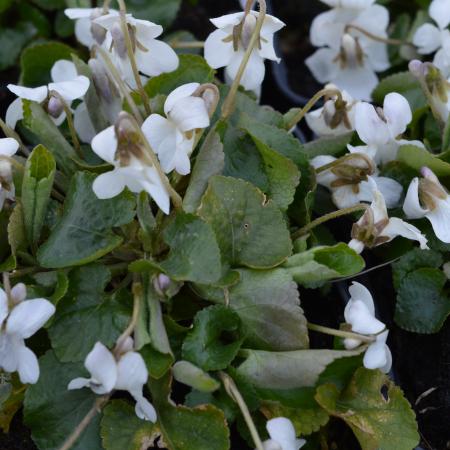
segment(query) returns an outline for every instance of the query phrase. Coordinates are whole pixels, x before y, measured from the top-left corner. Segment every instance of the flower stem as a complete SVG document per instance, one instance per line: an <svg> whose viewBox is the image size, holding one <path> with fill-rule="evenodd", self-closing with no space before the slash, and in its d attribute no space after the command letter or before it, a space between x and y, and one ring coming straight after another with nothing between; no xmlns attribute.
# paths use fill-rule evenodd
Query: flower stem
<svg viewBox="0 0 450 450"><path fill-rule="evenodd" d="M175 40L171 42L170 41L170 46L174 49L192 49L203 48L204 46L204 41L181 41Z"/></svg>
<svg viewBox="0 0 450 450"><path fill-rule="evenodd" d="M57 98L61 103L65 112L69 129L71 136L73 144L77 153L80 158L84 158L82 153L80 144L74 124L72 111L67 104L62 96L56 91L51 91L50 96Z"/></svg>
<svg viewBox="0 0 450 450"><path fill-rule="evenodd" d="M9 303L11 302L11 287L9 273L7 272L3 272L3 288L5 292Z"/></svg>
<svg viewBox="0 0 450 450"><path fill-rule="evenodd" d="M361 335L361 334L334 329L310 323L309 322L307 326L309 330L314 331L333 336L350 339L355 339L367 343L373 343L376 339L372 336Z"/></svg>
<svg viewBox="0 0 450 450"><path fill-rule="evenodd" d="M119 73L109 57L108 53L102 48L96 45L95 51L99 52L105 62L106 66L112 77L119 87L127 102L132 111L133 114L139 125L142 125L143 121L143 118L139 109L130 94L128 89Z"/></svg>
<svg viewBox="0 0 450 450"><path fill-rule="evenodd" d="M257 450L265 450L261 440L248 408L234 381L230 376L221 371L219 375L223 383L225 389L228 394L236 403L239 407L255 444Z"/></svg>
<svg viewBox="0 0 450 450"><path fill-rule="evenodd" d="M260 7L259 15L256 23L255 28L235 78L231 86L228 94L222 106L222 119L227 119L232 113L234 108L236 96L244 73L253 51L259 39L261 30L265 19L267 8L265 0L258 0ZM252 1L248 0L246 10L244 14L248 14L247 10L251 7Z"/></svg>
<svg viewBox="0 0 450 450"><path fill-rule="evenodd" d="M299 111L285 127L288 130L290 130L300 122L305 116L315 105L320 99L327 96L331 97L333 96L337 96L339 101L343 101L342 95L340 91L335 89L322 89L313 96L303 108L299 110Z"/></svg>
<svg viewBox="0 0 450 450"><path fill-rule="evenodd" d="M0 118L0 127L5 135L7 137L15 139L19 144L21 151L27 156L31 155L29 150L23 143L19 135L11 128Z"/></svg>
<svg viewBox="0 0 450 450"><path fill-rule="evenodd" d="M124 0L118 0L119 5L120 9L120 15L122 32L124 36L128 55L138 90L141 96L144 107L147 115L151 114L150 102L147 94L142 83L136 61L135 55L133 49L133 45L131 41L130 35L126 18L126 6Z"/></svg>
<svg viewBox="0 0 450 450"><path fill-rule="evenodd" d="M353 159L359 159L365 161L369 169L373 172L376 168L373 162L366 154L362 153L350 153L329 163L319 167L315 169L316 174L322 173L344 163L345 161Z"/></svg>
<svg viewBox="0 0 450 450"><path fill-rule="evenodd" d="M78 425L60 448L59 450L70 450L84 431L88 426L92 420L101 410L106 404L109 400L111 393L110 395L99 397L94 403L92 407L83 419Z"/></svg>
<svg viewBox="0 0 450 450"><path fill-rule="evenodd" d="M406 45L413 46L413 44L402 40L386 38L373 34L359 26L352 24L348 24L345 28L345 32L347 32L352 29L357 31L361 33L367 37L375 41L383 43L390 45L398 45L396 46Z"/></svg>
<svg viewBox="0 0 450 450"><path fill-rule="evenodd" d="M294 240L306 234L311 230L319 225L331 220L356 212L361 211L365 211L370 206L363 204L359 204L354 206L338 210L324 215L314 220L297 231L292 235L292 239Z"/></svg>

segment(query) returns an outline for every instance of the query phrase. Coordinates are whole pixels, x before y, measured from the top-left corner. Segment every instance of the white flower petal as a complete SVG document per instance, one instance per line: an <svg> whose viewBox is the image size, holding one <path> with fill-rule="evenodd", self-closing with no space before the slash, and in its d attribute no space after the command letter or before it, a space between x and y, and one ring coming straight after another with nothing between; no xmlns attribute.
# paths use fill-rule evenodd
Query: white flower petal
<svg viewBox="0 0 450 450"><path fill-rule="evenodd" d="M298 450L299 446L297 442L295 429L291 421L284 417L278 417L268 421L266 425L267 430L271 439L280 445L282 450Z"/></svg>
<svg viewBox="0 0 450 450"><path fill-rule="evenodd" d="M361 254L363 251L365 247L364 243L356 239L352 239L348 244L348 246L356 252L356 253Z"/></svg>
<svg viewBox="0 0 450 450"><path fill-rule="evenodd" d="M38 361L36 356L29 348L24 345L18 347L18 370L20 381L24 384L35 384L38 380L40 372L39 367Z"/></svg>
<svg viewBox="0 0 450 450"><path fill-rule="evenodd" d="M48 84L49 91L55 91L59 93L63 98L66 102L70 102L76 99L83 97L87 91L90 83L88 78L84 76L78 76L72 80L68 81L64 81L53 83Z"/></svg>
<svg viewBox="0 0 450 450"><path fill-rule="evenodd" d="M207 128L210 123L209 115L205 101L201 98L197 97L186 97L178 101L172 109L170 113L170 117L176 124L178 129L183 132L191 131L191 130Z"/></svg>
<svg viewBox="0 0 450 450"><path fill-rule="evenodd" d="M369 311L372 315L375 315L375 308L373 298L369 290L365 286L360 283L356 282L352 282L352 284L349 288L349 293L352 301L358 300L363 302L366 306ZM345 310L344 313L345 316Z"/></svg>
<svg viewBox="0 0 450 450"><path fill-rule="evenodd" d="M208 64L211 68L216 69L227 66L230 62L234 55L234 51L233 47L232 42L224 42L228 35L224 31L220 30L216 30L210 34L206 40L204 46L204 56Z"/></svg>
<svg viewBox="0 0 450 450"><path fill-rule="evenodd" d="M210 19L210 20L216 27L220 29L225 28L231 28L239 24L243 18L244 14L243 12L237 12L239 13L234 13Z"/></svg>
<svg viewBox="0 0 450 450"><path fill-rule="evenodd" d="M412 114L410 106L405 97L397 93L390 93L385 97L383 107L384 114L387 120L388 127L391 134L391 139L394 139L405 131L412 118Z"/></svg>
<svg viewBox="0 0 450 450"><path fill-rule="evenodd" d="M81 377L79 377L70 381L67 388L69 390L74 390L79 389L90 386L90 379L85 378Z"/></svg>
<svg viewBox="0 0 450 450"><path fill-rule="evenodd" d="M148 52L144 52L138 49L136 51L136 60L139 70L144 74L148 76L157 76L163 73L167 73L172 72L178 68L179 63L179 59L176 53L167 43L154 39L145 43L145 46L148 50Z"/></svg>
<svg viewBox="0 0 450 450"><path fill-rule="evenodd" d="M51 77L54 83L57 83L66 81L70 81L76 78L78 75L75 65L72 61L66 60L60 60L55 62L51 69Z"/></svg>
<svg viewBox="0 0 450 450"><path fill-rule="evenodd" d="M25 300L27 292L25 284L21 283L17 283L11 290L11 296L15 304L17 304Z"/></svg>
<svg viewBox="0 0 450 450"><path fill-rule="evenodd" d="M246 90L253 91L259 89L265 77L265 66L264 61L258 53L258 52L254 50L251 55L248 63L241 80L241 84ZM234 55L230 63L226 68L226 73L233 81L236 77L245 52L241 49L234 53Z"/></svg>
<svg viewBox="0 0 450 450"><path fill-rule="evenodd" d="M427 238L423 235L419 229L412 225L398 218L392 217L394 218L390 218L388 225L382 230L381 234L383 237L387 237L391 239L391 240L398 236L401 236L407 239L411 240L415 240L419 242L421 249L428 249L427 242Z"/></svg>
<svg viewBox="0 0 450 450"><path fill-rule="evenodd" d="M171 92L168 96L165 102L164 107L164 111L166 115L170 113L175 106L179 101L184 99L193 95L200 86L200 83L188 83L180 86Z"/></svg>
<svg viewBox="0 0 450 450"><path fill-rule="evenodd" d="M385 324L377 319L362 300L352 300L350 304L346 306L345 314L346 322L352 325L352 331L361 334L375 334L380 332L385 329Z"/></svg>
<svg viewBox="0 0 450 450"><path fill-rule="evenodd" d="M15 139L11 138L4 138L0 139L0 155L7 156L12 156L16 153L19 148L19 144Z"/></svg>
<svg viewBox="0 0 450 450"><path fill-rule="evenodd" d="M438 50L441 46L441 31L435 26L431 24L427 23L419 27L415 33L413 39L413 44L417 47L420 54L428 54L433 53Z"/></svg>
<svg viewBox="0 0 450 450"><path fill-rule="evenodd" d="M425 209L420 205L419 194L419 178L414 178L411 183L408 189L404 203L403 210L408 218L413 219L417 219L425 217L429 210Z"/></svg>
<svg viewBox="0 0 450 450"><path fill-rule="evenodd" d="M96 8L68 8L64 10L64 14L70 19L75 20L73 19L90 18L93 12L95 12Z"/></svg>
<svg viewBox="0 0 450 450"><path fill-rule="evenodd" d="M375 72L381 72L386 70L390 68L390 64L388 50L386 44L377 42L373 42L364 49L365 55L367 59L367 65L371 67ZM381 34L386 34L385 32Z"/></svg>
<svg viewBox="0 0 450 450"><path fill-rule="evenodd" d="M2 327L3 323L9 312L8 299L6 294L4 290L0 288L0 330Z"/></svg>
<svg viewBox="0 0 450 450"><path fill-rule="evenodd" d="M374 370L374 369L378 369L383 370L386 374L390 370L392 362L392 357L389 349L386 344L388 333L388 329L386 331L377 336L377 340L369 346L364 356L363 363L366 368Z"/></svg>
<svg viewBox="0 0 450 450"><path fill-rule="evenodd" d="M430 5L429 10L429 14L432 19L436 22L441 29L447 28L450 23L450 0L433 0Z"/></svg>
<svg viewBox="0 0 450 450"><path fill-rule="evenodd" d="M317 183L330 189L331 189L331 184L337 179L336 175L329 170L319 172L316 176ZM316 169L322 167L331 163L337 160L338 159L330 155L320 155L313 158L309 163Z"/></svg>
<svg viewBox="0 0 450 450"><path fill-rule="evenodd" d="M107 128L95 136L92 141L91 144L93 151L101 158L110 164L114 164L115 155L117 150L118 143L115 131L114 126L112 126Z"/></svg>
<svg viewBox="0 0 450 450"><path fill-rule="evenodd" d="M55 312L55 307L52 303L45 299L32 299L23 301L14 307L7 320L6 329L7 333L16 334L24 339L28 338L37 332Z"/></svg>
<svg viewBox="0 0 450 450"><path fill-rule="evenodd" d="M319 47L327 46L332 48L338 50L342 35L344 34L345 24L340 20L340 11L333 8L332 10L326 11L316 16L311 24L310 31L310 39L312 46Z"/></svg>
<svg viewBox="0 0 450 450"><path fill-rule="evenodd" d="M148 377L148 370L142 357L138 352L130 351L123 355L118 362L117 367L117 380L115 386L116 389L129 391L130 393L137 392L142 392L143 386L147 381Z"/></svg>
<svg viewBox="0 0 450 450"><path fill-rule="evenodd" d="M337 55L336 50L328 48L321 48L316 51L312 56L308 57L305 61L306 66L307 66L319 83L326 84L327 82L334 81L337 76L338 70L338 66L334 61Z"/></svg>
<svg viewBox="0 0 450 450"><path fill-rule="evenodd" d="M353 186L349 185L345 185L332 189L332 198L335 205L340 209L348 208L354 206L362 201L362 200L367 201L366 195L365 191L354 192Z"/></svg>
<svg viewBox="0 0 450 450"><path fill-rule="evenodd" d="M426 213L426 217L431 223L435 234L438 239L445 243L450 243L450 199L448 196L447 199L443 200L435 198L437 204L436 208Z"/></svg>
<svg viewBox="0 0 450 450"><path fill-rule="evenodd" d="M100 385L95 387L91 385L91 389L98 394L103 394L111 392L115 386L117 379L117 364L115 359L111 352L100 342L97 342L91 352L87 356L85 362L86 369L90 372L92 379L97 381Z"/></svg>
<svg viewBox="0 0 450 450"><path fill-rule="evenodd" d="M359 66L356 68L347 68L343 70L339 70L334 78L330 80L338 86L342 90L346 90L354 98L360 100L370 101L372 92L378 84L378 78L373 69L366 61L363 66Z"/></svg>
<svg viewBox="0 0 450 450"><path fill-rule="evenodd" d="M156 38L163 33L163 27L160 25L154 23L147 20L138 19L134 18L130 18L129 22L136 27L138 40L145 46L148 41Z"/></svg>
<svg viewBox="0 0 450 450"><path fill-rule="evenodd" d="M114 197L120 194L124 189L126 185L126 181L120 172L120 168L112 171L101 174L97 176L93 183L92 188L96 196L100 199L109 199Z"/></svg>
<svg viewBox="0 0 450 450"><path fill-rule="evenodd" d="M145 121L142 126L142 131L156 154L160 156L167 150L174 152L176 145L176 127L172 122L158 114L151 114ZM165 145L164 149L160 148L163 142L167 140L169 138L171 142Z"/></svg>
<svg viewBox="0 0 450 450"><path fill-rule="evenodd" d="M165 214L169 214L170 208L170 197L157 171L154 167L149 167L146 171L147 175L146 179L150 181L144 181L143 185L144 189L149 193L159 207Z"/></svg>
<svg viewBox="0 0 450 450"><path fill-rule="evenodd" d="M399 202L403 191L403 187L396 181L392 179L385 177L372 177L376 184L378 189L383 197L387 208L393 208L399 206ZM360 183L362 184L366 182Z"/></svg>
<svg viewBox="0 0 450 450"><path fill-rule="evenodd" d="M22 99L19 97L12 102L9 106L6 112L5 122L10 128L15 129L17 122L23 119L23 106Z"/></svg>
<svg viewBox="0 0 450 450"><path fill-rule="evenodd" d="M7 88L13 93L19 97L23 99L34 101L40 103L46 99L48 92L47 86L42 86L34 88L30 88L18 85L8 84Z"/></svg>
<svg viewBox="0 0 450 450"><path fill-rule="evenodd" d="M83 45L90 48L97 43L91 31L92 27L92 22L90 18L83 18L76 21L75 26L75 35L78 41Z"/></svg>
<svg viewBox="0 0 450 450"><path fill-rule="evenodd" d="M83 143L90 143L97 133L93 125L89 115L87 107L85 102L81 102L76 108L73 114L74 127L80 139Z"/></svg>
<svg viewBox="0 0 450 450"><path fill-rule="evenodd" d="M157 418L156 411L152 404L144 397L142 396L135 398L136 402L135 409L136 414L140 419L149 421L156 424Z"/></svg>
<svg viewBox="0 0 450 450"><path fill-rule="evenodd" d="M23 339L22 339L15 335L11 335L2 331L0 334L0 368L3 368L4 371L12 373L16 371L18 367L19 361L19 348L24 345Z"/></svg>
<svg viewBox="0 0 450 450"><path fill-rule="evenodd" d="M389 130L378 114L373 106L369 103L361 102L356 105L355 110L355 128L361 140L369 145L379 146L387 143L390 139Z"/></svg>

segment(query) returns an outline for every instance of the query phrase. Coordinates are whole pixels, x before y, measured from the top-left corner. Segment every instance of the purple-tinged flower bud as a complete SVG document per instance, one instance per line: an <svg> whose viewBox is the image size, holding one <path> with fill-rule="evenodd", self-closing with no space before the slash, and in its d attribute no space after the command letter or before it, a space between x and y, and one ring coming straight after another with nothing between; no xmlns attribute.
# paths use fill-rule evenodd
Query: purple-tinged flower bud
<svg viewBox="0 0 450 450"><path fill-rule="evenodd" d="M59 98L52 96L51 96L48 102L47 109L48 112L50 116L56 119L56 118L60 117L64 110L64 106L62 102Z"/></svg>
<svg viewBox="0 0 450 450"><path fill-rule="evenodd" d="M113 41L115 50L116 50L118 54L121 59L126 59L127 55L127 49L124 35L121 28L120 24L116 23L111 27L110 31Z"/></svg>

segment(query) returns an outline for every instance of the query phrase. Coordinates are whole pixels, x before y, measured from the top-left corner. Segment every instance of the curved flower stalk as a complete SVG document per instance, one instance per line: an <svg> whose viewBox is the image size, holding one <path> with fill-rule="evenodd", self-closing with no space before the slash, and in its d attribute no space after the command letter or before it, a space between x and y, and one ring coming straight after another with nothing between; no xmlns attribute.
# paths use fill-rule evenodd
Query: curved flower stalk
<svg viewBox="0 0 450 450"><path fill-rule="evenodd" d="M303 439L297 439L295 429L290 419L282 417L278 417L267 421L266 428L271 438L263 442L264 450L298 450L303 447L307 442Z"/></svg>
<svg viewBox="0 0 450 450"><path fill-rule="evenodd" d="M351 325L351 330L356 333L363 335L376 335L376 339L368 348L365 353L363 361L364 366L369 369L379 369L386 374L390 371L392 364L392 355L390 350L386 343L389 331L386 328L385 324L379 321L375 316L375 309L372 296L367 288L360 283L354 282L349 289L350 299L344 311L345 322ZM363 343L357 339L347 338L344 341L345 348L349 350L357 348Z"/></svg>
<svg viewBox="0 0 450 450"><path fill-rule="evenodd" d="M8 293L8 287L4 290L0 288L0 368L8 372L18 372L20 380L23 384L35 384L38 380L40 372L37 357L25 344L25 339L29 338L37 332L48 320L55 312L55 308L53 304L46 299L40 298L26 300L26 288L24 284L18 283Z"/></svg>
<svg viewBox="0 0 450 450"><path fill-rule="evenodd" d="M350 248L354 249L357 253L361 253L365 247L372 248L389 242L399 236L412 240L418 241L421 249L428 249L426 237L414 226L398 218L394 217L389 218L387 211L385 199L379 190L374 180L369 178L369 183L372 189L373 200L370 206L356 224L353 225L352 234L352 239L349 244Z"/></svg>
<svg viewBox="0 0 450 450"><path fill-rule="evenodd" d="M0 140L0 212L3 208L4 202L7 200L15 200L15 188L13 180L13 176L11 162L8 160L16 153L19 148L19 144L14 138L4 138Z"/></svg>
<svg viewBox="0 0 450 450"><path fill-rule="evenodd" d="M128 337L121 347L118 355L114 356L101 342L97 342L92 350L86 357L84 365L91 375L90 378L75 378L69 383L68 388L70 390L80 389L86 387L90 388L95 393L101 395L108 394L115 390L121 390L128 391L136 401L135 410L137 416L141 419L155 423L157 419L156 412L152 404L143 396L143 387L146 383L148 378L148 372L144 361L141 355L137 352L133 351L133 339Z"/></svg>
<svg viewBox="0 0 450 450"><path fill-rule="evenodd" d="M389 208L398 206L403 189L401 185L395 180L385 177L378 176L378 171L375 164L371 158L364 154L353 153L355 154L345 156L340 160L334 157L327 155L318 156L311 160L311 165L315 168L330 166L328 169L321 171L317 174L317 183L327 188L331 191L333 201L339 209L349 208L362 202L370 202L373 198L372 186L369 182L369 176L386 199Z"/></svg>
<svg viewBox="0 0 450 450"><path fill-rule="evenodd" d="M9 90L19 97L11 103L6 113L6 124L10 127L14 129L18 121L23 119L23 99L42 103L46 102L46 106L47 110L55 124L59 125L63 123L66 117L66 113L64 107L59 98L52 96L52 91L55 91L69 107L74 100L82 98L89 88L89 79L82 75L78 75L75 66L71 61L65 60L59 60L52 66L51 73L52 82L47 85L34 88L30 88L11 84L7 86Z"/></svg>
<svg viewBox="0 0 450 450"><path fill-rule="evenodd" d="M325 102L323 107L306 114L305 119L310 129L319 137L326 136L338 136L350 132L354 130L355 116L355 107L359 102L355 100L344 90L342 93L342 100L335 95L331 97L325 97ZM338 89L334 84L327 84L324 89L331 91Z"/></svg>
<svg viewBox="0 0 450 450"><path fill-rule="evenodd" d="M181 175L187 175L191 171L190 158L196 139L196 130L207 128L210 124L210 118L207 103L201 95L201 85L197 83L190 83L181 86L176 89L168 96L164 106L165 118L158 114L153 114L147 118L142 126L142 131L159 158L163 171L168 173L174 170Z"/></svg>
<svg viewBox="0 0 450 450"><path fill-rule="evenodd" d="M386 43L368 37L368 34L377 36L381 39L387 39L387 28L389 24L389 14L385 7L378 5L373 5L374 1L342 0L325 1L332 9L317 16L313 21L310 32L310 39L313 45L320 48L310 57L305 62L308 67L319 82L324 84L330 82L336 85L339 89L347 91L354 98L360 100L370 100L372 91L378 83L376 72L381 72L386 70L390 67ZM357 29L365 30L366 35Z"/></svg>
<svg viewBox="0 0 450 450"><path fill-rule="evenodd" d="M446 243L450 243L450 197L447 191L442 185L434 173L429 168L425 167L421 169L422 178L414 178L410 185L404 202L403 209L407 217L411 219L428 218L438 239Z"/></svg>
<svg viewBox="0 0 450 450"><path fill-rule="evenodd" d="M166 43L156 39L162 34L163 30L161 26L145 20L136 19L130 14L126 14L126 21L136 62L137 68L141 73L148 77L156 76L164 73L171 72L177 69L179 64L179 60L177 55L173 49ZM127 51L126 38L123 33L121 27L121 17L116 13L104 14L92 22L101 27L107 32L104 44L104 48L111 50L114 63L126 81L132 88L136 88L136 81L132 66Z"/></svg>
<svg viewBox="0 0 450 450"><path fill-rule="evenodd" d="M348 147L352 153L364 153L374 160L377 165L387 163L396 159L399 148L403 145L414 145L423 148L423 144L418 141L409 141L398 138L406 131L407 125L412 121L412 114L410 106L407 100L401 95L397 93L389 93L384 100L383 109L375 107L368 103L362 102L355 106L355 128L360 138L366 145L354 147L350 145Z"/></svg>
<svg viewBox="0 0 450 450"><path fill-rule="evenodd" d="M225 77L230 84L236 77L245 53L250 43L251 37L254 32L259 12L251 10L248 14L244 12L235 13L212 19L211 21L217 29L205 40L204 55L206 60L211 67L215 69L225 67ZM253 50L241 81L241 85L247 90L254 91L259 95L265 72L264 59L280 62L273 45L273 35L286 25L283 22L271 15L266 15L262 26L258 44Z"/></svg>
<svg viewBox="0 0 450 450"><path fill-rule="evenodd" d="M433 62L435 66L439 68L445 77L450 76L450 32L448 29L450 22L450 0L433 0L430 5L429 10L429 15L438 26L428 23L424 24L418 28L413 38L413 42L418 48L418 52L422 54L428 54L435 53Z"/></svg>
<svg viewBox="0 0 450 450"><path fill-rule="evenodd" d="M93 189L98 198L105 199L117 196L127 187L134 193L145 191L152 197L163 212L168 214L170 209L170 194L166 184L154 162L149 156L146 144L143 140L143 136L132 125L128 114L123 112L119 116L115 125L107 128L95 136L91 144L93 151L104 160L114 166L114 170L99 175L94 181Z"/></svg>
<svg viewBox="0 0 450 450"><path fill-rule="evenodd" d="M95 45L103 45L106 38L106 30L101 26L95 23L95 19L107 14L114 15L118 16L119 12L109 8L108 14L104 12L103 8L67 8L64 12L69 19L75 20L75 35L78 41L83 45L91 49Z"/></svg>

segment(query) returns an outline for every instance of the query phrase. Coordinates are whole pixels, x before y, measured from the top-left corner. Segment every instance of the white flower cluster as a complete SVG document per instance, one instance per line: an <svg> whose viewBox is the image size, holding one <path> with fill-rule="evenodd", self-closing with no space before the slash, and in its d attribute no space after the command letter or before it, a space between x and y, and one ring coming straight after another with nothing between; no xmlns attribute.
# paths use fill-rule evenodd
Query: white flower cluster
<svg viewBox="0 0 450 450"><path fill-rule="evenodd" d="M379 40L387 38L387 28L389 24L389 13L385 7L375 4L375 0L320 0L332 8L314 18L310 31L310 40L313 45L320 48L310 57L305 62L317 80L323 84L331 82L341 89L347 91L354 99L370 101L373 90L379 82L376 73L387 70L390 66L386 43Z"/></svg>

